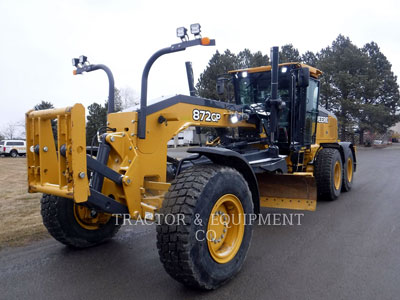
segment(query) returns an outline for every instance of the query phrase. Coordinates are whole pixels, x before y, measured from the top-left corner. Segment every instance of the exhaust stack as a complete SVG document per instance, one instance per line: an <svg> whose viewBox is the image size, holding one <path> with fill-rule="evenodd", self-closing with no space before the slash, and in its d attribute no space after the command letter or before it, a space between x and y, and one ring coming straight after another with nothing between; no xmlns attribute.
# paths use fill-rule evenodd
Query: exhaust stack
<svg viewBox="0 0 400 300"><path fill-rule="evenodd" d="M185 62L187 76L189 89L190 95L191 96L196 96L196 93L194 85L194 80L192 64L190 61L186 61L188 62Z"/></svg>

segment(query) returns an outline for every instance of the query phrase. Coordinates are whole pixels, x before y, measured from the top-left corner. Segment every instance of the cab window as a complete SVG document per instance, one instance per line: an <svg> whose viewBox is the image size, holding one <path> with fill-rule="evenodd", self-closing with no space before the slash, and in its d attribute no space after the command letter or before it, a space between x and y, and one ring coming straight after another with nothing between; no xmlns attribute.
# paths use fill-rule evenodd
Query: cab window
<svg viewBox="0 0 400 300"><path fill-rule="evenodd" d="M257 103L261 103L264 104L267 99L271 96L271 72L264 72L248 73L247 71L243 71L238 73L233 76L234 82L236 100L236 104L245 104L249 105ZM287 74L287 69L284 69L284 73L280 67L279 85L278 94L280 98L285 101L288 97L289 93L289 86L290 82L289 78Z"/></svg>
<svg viewBox="0 0 400 300"><path fill-rule="evenodd" d="M305 131L304 140L305 144L312 144L315 137L317 120L318 110L319 83L316 79L310 78L309 85L307 89L306 102L306 110L305 127Z"/></svg>

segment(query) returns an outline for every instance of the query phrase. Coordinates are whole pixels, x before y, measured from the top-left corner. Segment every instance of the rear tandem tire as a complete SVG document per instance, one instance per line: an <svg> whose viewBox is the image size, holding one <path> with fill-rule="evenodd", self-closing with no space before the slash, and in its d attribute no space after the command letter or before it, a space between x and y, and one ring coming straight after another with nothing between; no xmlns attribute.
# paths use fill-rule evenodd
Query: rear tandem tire
<svg viewBox="0 0 400 300"><path fill-rule="evenodd" d="M337 199L339 196L341 191L343 180L342 181L343 173L343 166L341 157L340 153L337 149L331 148L322 148L317 155L314 167L314 174L316 181L317 188L318 200L327 200L331 201Z"/></svg>
<svg viewBox="0 0 400 300"><path fill-rule="evenodd" d="M344 162L343 173L343 181L342 190L343 192L347 192L351 190L353 182L354 176L354 157L352 152L351 149L348 149L349 153L346 162Z"/></svg>
<svg viewBox="0 0 400 300"><path fill-rule="evenodd" d="M47 194L43 194L41 201L41 213L44 224L51 236L60 242L66 245L77 248L84 248L93 246L105 242L114 236L122 225L117 225L115 217L110 217L106 223L102 224L87 225L85 229L83 222L77 219L77 214L74 210L82 208L73 203L74 200Z"/></svg>
<svg viewBox="0 0 400 300"><path fill-rule="evenodd" d="M172 183L163 203L160 220L157 226L157 246L162 264L166 270L174 279L188 287L209 290L214 289L225 283L240 271L250 245L252 234L252 226L243 215L253 214L253 204L248 184L240 173L232 168L216 165L205 165L201 166L195 166L182 172ZM179 214L184 215L183 222L176 222ZM208 231L210 233L208 242L206 236ZM242 219L238 218L241 213Z"/></svg>

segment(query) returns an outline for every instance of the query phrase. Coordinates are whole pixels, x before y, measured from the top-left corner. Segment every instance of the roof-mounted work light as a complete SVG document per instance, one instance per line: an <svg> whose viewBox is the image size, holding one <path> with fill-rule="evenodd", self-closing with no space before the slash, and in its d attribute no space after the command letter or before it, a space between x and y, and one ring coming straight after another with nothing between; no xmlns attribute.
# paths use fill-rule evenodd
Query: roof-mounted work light
<svg viewBox="0 0 400 300"><path fill-rule="evenodd" d="M191 33L196 37L200 36L201 37L200 35L201 31L201 25L198 23L194 23L196 24L191 24L190 27Z"/></svg>
<svg viewBox="0 0 400 300"><path fill-rule="evenodd" d="M81 65L85 64L86 60L87 62L87 57L83 55L82 54L79 58L79 62Z"/></svg>
<svg viewBox="0 0 400 300"><path fill-rule="evenodd" d="M182 41L186 39L188 39L187 30L185 27L180 27L178 28L177 29L177 37L179 37Z"/></svg>
<svg viewBox="0 0 400 300"><path fill-rule="evenodd" d="M72 66L77 67L78 67L79 61L79 59L77 58L73 58L72 61Z"/></svg>

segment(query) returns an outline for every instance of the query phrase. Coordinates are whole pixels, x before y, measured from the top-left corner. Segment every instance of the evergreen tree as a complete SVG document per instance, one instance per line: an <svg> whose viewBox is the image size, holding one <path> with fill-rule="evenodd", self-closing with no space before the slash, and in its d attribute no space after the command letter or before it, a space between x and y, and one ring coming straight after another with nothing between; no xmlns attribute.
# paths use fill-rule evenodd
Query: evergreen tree
<svg viewBox="0 0 400 300"><path fill-rule="evenodd" d="M303 61L304 63L314 67L317 65L317 61L318 61L317 57L314 53L310 51L306 51L302 56L301 59L302 63Z"/></svg>
<svg viewBox="0 0 400 300"><path fill-rule="evenodd" d="M227 84L226 93L221 96L217 94L216 87L217 78L223 76L229 79L228 71L239 69L269 65L269 59L267 55L263 55L260 51L253 53L248 49L245 49L236 55L228 49L221 55L217 50L210 60L208 65L204 71L200 76L199 80L196 86L197 91L200 97L211 99L217 99L223 101L232 101L233 97L233 93L232 86L228 85Z"/></svg>
<svg viewBox="0 0 400 300"><path fill-rule="evenodd" d="M316 67L324 72L320 79L320 105L335 113L338 119L339 127L339 138L345 140L349 138L348 134L354 135L354 133L359 132L361 143L365 130L370 130L376 132L385 132L399 120L400 102L399 87L397 83L397 77L393 74L390 63L380 50L375 42L368 43L361 49L354 45L348 37L340 35L329 46L316 53L307 50L302 56L292 44L283 45L280 50L280 63L289 62L303 62L311 66ZM216 91L216 82L218 77L225 74L230 70L261 66L269 64L269 57L259 52L252 53L249 49L245 49L236 55L227 49L222 55L217 51L212 57L207 67L201 75L196 86L199 96L212 99L218 99L222 101L228 101L233 98L233 90L228 88L229 92L220 97Z"/></svg>
<svg viewBox="0 0 400 300"><path fill-rule="evenodd" d="M38 110L53 109L54 107L54 105L50 102L44 101L42 100L41 102L34 106L34 110Z"/></svg>
<svg viewBox="0 0 400 300"><path fill-rule="evenodd" d="M332 43L332 46L321 50L318 56L318 60L317 67L325 72L321 80L321 90L320 95L321 103L328 109L336 113L339 123L339 133L340 139L345 140L348 134L352 134L357 123L357 117L361 100L361 93L366 76L368 64L368 57L346 37L339 35L337 39Z"/></svg>
<svg viewBox="0 0 400 300"><path fill-rule="evenodd" d="M279 55L279 63L294 62L299 62L301 61L301 57L297 48L294 48L292 44L286 44L280 48Z"/></svg>
<svg viewBox="0 0 400 300"><path fill-rule="evenodd" d="M92 142L92 138L96 135L98 130L105 127L107 122L108 106L108 101L107 99L103 105L99 104L95 102L87 107L88 113L86 127L86 139L88 147ZM116 87L114 90L114 102L115 112L121 111L123 106L122 99L120 92ZM95 139L95 145L97 145L97 139ZM101 131L105 133L105 130Z"/></svg>
<svg viewBox="0 0 400 300"><path fill-rule="evenodd" d="M107 118L107 102L103 105L101 105L97 103L94 103L88 106L88 112L86 128L86 141L88 146L91 145L92 139L97 133L97 129L98 130L102 127L106 126ZM97 140L96 139L95 144L96 145L97 144Z"/></svg>
<svg viewBox="0 0 400 300"><path fill-rule="evenodd" d="M42 101L34 106L34 110L36 111L39 110L54 109L54 105L50 102L49 102L42 100ZM54 118L52 121L51 119L51 123L53 135L55 141L57 147L57 135L58 137L57 128L57 122Z"/></svg>
<svg viewBox="0 0 400 300"><path fill-rule="evenodd" d="M216 84L217 80L220 76L227 75L228 71L236 69L238 65L236 55L229 50L225 50L224 54L220 54L217 50L210 60L208 65L204 71L200 76L199 80L196 86L197 91L199 96L204 98L213 99L219 99L223 101L228 101L228 95L221 97L217 94L216 88Z"/></svg>
<svg viewBox="0 0 400 300"><path fill-rule="evenodd" d="M269 59L267 55L263 55L260 51L253 53L248 49L244 49L244 50L239 52L236 57L237 57L237 64L236 68L240 69L256 67L261 66L265 66L269 64Z"/></svg>
<svg viewBox="0 0 400 300"><path fill-rule="evenodd" d="M365 44L361 51L369 57L369 63L361 96L361 105L358 116L359 123L360 143L362 143L365 130L375 131L379 133L384 133L399 120L399 116L395 114L400 109L400 102L399 87L397 83L397 78L393 73L391 69L391 65L385 56L380 50L378 45L374 42Z"/></svg>

